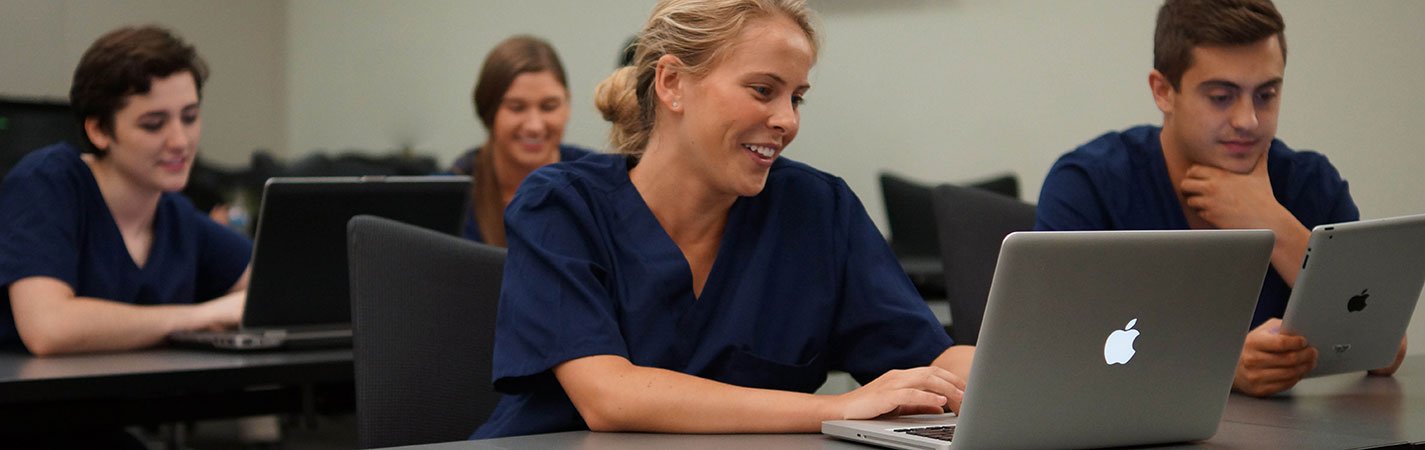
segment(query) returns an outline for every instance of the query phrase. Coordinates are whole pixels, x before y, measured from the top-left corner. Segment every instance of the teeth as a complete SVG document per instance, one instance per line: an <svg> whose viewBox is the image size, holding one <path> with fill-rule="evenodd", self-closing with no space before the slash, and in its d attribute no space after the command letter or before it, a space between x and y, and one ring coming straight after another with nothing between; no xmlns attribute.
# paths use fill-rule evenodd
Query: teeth
<svg viewBox="0 0 1425 450"><path fill-rule="evenodd" d="M746 144L744 144L744 147L755 152L764 157L769 158L773 157L775 154L775 150L769 147Z"/></svg>

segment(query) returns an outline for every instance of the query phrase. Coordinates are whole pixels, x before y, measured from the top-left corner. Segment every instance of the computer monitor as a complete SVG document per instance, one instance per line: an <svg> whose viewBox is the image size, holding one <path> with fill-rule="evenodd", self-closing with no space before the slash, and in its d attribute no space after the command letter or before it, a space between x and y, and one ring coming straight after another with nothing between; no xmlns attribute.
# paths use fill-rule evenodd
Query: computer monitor
<svg viewBox="0 0 1425 450"><path fill-rule="evenodd" d="M0 98L0 177L4 176L18 161L31 151L66 140L76 146L81 145L84 138L69 106L65 102L27 99Z"/></svg>

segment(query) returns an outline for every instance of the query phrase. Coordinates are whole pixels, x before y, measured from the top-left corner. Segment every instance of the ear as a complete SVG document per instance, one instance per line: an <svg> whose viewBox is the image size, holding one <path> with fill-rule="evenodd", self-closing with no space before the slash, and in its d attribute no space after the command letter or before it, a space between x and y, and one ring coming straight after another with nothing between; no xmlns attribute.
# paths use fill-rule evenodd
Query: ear
<svg viewBox="0 0 1425 450"><path fill-rule="evenodd" d="M683 70L684 66L681 60L675 56L666 54L656 61L655 74L653 82L659 102L666 108L675 113L681 113L684 106L681 101L688 82L688 74Z"/></svg>
<svg viewBox="0 0 1425 450"><path fill-rule="evenodd" d="M99 119L96 117L85 118L83 128L90 142L99 150L107 150L110 146L112 142L112 137L99 126Z"/></svg>
<svg viewBox="0 0 1425 450"><path fill-rule="evenodd" d="M1158 108L1165 115L1170 115L1173 111L1176 99L1178 93L1164 74L1155 69L1150 72L1148 79L1151 93Z"/></svg>

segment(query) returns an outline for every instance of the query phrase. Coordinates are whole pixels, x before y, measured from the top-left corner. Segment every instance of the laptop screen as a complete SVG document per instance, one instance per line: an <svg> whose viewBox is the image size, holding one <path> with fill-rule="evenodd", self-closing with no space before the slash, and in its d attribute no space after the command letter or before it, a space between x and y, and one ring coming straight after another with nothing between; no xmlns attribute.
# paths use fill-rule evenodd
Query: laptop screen
<svg viewBox="0 0 1425 450"><path fill-rule="evenodd" d="M384 177L272 178L265 187L256 235L248 295L242 326L246 328L350 323L349 279L347 257L347 223L354 216L364 214L379 216L454 235L459 231L471 178L462 176L432 176L428 177Z"/></svg>

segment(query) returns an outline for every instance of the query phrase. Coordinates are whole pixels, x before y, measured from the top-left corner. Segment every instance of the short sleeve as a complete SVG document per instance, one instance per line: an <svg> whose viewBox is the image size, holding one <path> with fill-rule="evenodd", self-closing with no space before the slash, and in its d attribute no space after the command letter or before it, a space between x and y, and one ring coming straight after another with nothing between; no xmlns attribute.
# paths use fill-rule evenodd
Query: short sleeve
<svg viewBox="0 0 1425 450"><path fill-rule="evenodd" d="M506 393L517 393L524 390L533 377L545 374L558 364L581 357L605 354L629 357L616 317L617 307L606 286L610 271L605 235L599 231L589 196L594 195L550 174L551 170L541 169L526 179L506 212L508 252L501 289L495 341L493 373L495 388Z"/></svg>
<svg viewBox="0 0 1425 450"><path fill-rule="evenodd" d="M862 383L868 383L888 371L929 365L953 343L905 274L890 248L869 217L861 203L843 181L837 179L838 229L845 233L837 238L845 244L840 257L841 263L843 300L834 323L834 331L829 347L839 352L831 362L832 367L846 371Z"/></svg>
<svg viewBox="0 0 1425 450"><path fill-rule="evenodd" d="M1036 207L1036 217L1035 230L1042 231L1108 230L1107 207L1094 188L1090 175L1084 167L1061 158L1050 170L1041 189L1039 201Z"/></svg>
<svg viewBox="0 0 1425 450"><path fill-rule="evenodd" d="M16 167L0 186L0 253L0 287L8 288L11 283L24 278L36 276L54 277L75 287L78 276L80 205L78 191L78 180L66 180L63 171L56 175L43 173L31 167L23 169Z"/></svg>
<svg viewBox="0 0 1425 450"><path fill-rule="evenodd" d="M196 297L194 301L205 301L226 294L240 278L247 268L252 254L252 244L250 240L234 231L215 222L195 210L193 211L199 232L199 258L197 266L195 291Z"/></svg>

